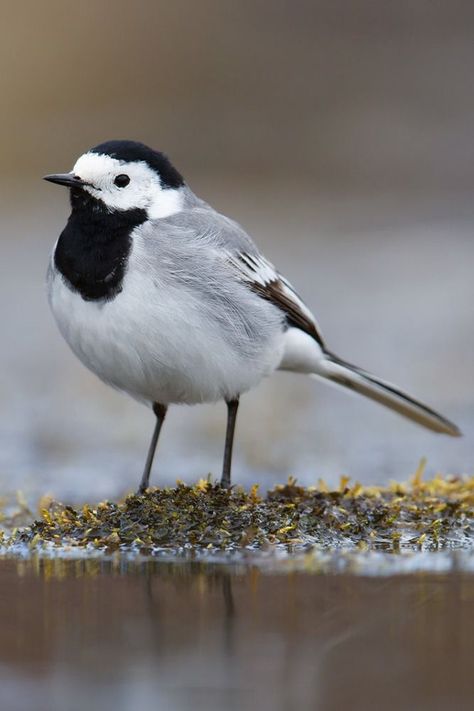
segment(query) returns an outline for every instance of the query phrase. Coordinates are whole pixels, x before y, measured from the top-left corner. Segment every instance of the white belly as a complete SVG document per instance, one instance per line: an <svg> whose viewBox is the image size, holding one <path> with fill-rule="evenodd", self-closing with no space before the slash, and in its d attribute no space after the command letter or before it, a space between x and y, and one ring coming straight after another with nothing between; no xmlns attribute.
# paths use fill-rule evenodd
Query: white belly
<svg viewBox="0 0 474 711"><path fill-rule="evenodd" d="M262 378L275 370L281 361L284 348L284 332L275 326L256 348L251 344L240 349L223 337L218 322L201 310L199 304L184 293L160 289L154 281L142 273L132 271L126 274L122 292L109 302L86 301L66 285L62 277L56 273L50 277L50 304L61 333L81 362L105 382L143 401L155 401L163 404L212 402L222 399L231 399L256 385Z"/></svg>

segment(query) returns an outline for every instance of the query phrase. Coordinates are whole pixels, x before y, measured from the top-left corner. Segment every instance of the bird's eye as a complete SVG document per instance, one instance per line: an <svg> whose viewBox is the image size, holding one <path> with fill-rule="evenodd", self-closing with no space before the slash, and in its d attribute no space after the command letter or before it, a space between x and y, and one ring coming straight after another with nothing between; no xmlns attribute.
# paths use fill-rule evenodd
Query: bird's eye
<svg viewBox="0 0 474 711"><path fill-rule="evenodd" d="M128 175L124 174L120 174L118 175L117 175L114 181L114 183L117 187L122 188L128 185L130 181L130 179Z"/></svg>

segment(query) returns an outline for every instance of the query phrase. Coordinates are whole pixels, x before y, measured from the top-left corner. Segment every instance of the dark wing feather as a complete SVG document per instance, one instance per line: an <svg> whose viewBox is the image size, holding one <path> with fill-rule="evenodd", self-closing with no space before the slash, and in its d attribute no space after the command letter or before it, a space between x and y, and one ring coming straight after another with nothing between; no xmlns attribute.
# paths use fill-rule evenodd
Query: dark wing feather
<svg viewBox="0 0 474 711"><path fill-rule="evenodd" d="M322 335L312 314L298 295L289 282L276 271L272 264L259 255L244 253L230 255L230 263L238 269L240 277L248 284L249 288L261 297L275 305L286 315L287 323L302 330L307 333L323 347L324 343Z"/></svg>

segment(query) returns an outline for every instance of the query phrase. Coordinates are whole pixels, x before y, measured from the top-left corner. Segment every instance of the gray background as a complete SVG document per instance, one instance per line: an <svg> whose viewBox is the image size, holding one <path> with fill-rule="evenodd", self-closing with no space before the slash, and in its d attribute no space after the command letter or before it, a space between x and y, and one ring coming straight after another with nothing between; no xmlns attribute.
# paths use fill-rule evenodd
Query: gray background
<svg viewBox="0 0 474 711"><path fill-rule="evenodd" d="M306 484L322 476L333 482L343 472L368 483L407 478L424 454L429 458L429 471L472 472L473 412L473 265L474 97L472 82L474 54L474 9L470 2L335 0L311 2L255 2L219 0L152 2L29 1L0 4L1 175L0 384L0 492L7 494L21 487L31 498L46 491L67 499L113 497L135 485L141 470L153 422L149 411L102 385L77 362L55 329L45 298L44 276L50 251L68 215L66 194L39 179L45 173L68 170L85 149L108 138L136 138L167 152L198 194L245 225L267 255L296 286L316 314L332 350L400 385L455 420L466 433L462 441L437 437L369 403L299 376L278 374L242 400L234 473L235 481L268 485L293 473ZM154 481L192 480L220 469L225 407L174 408L164 429Z"/></svg>

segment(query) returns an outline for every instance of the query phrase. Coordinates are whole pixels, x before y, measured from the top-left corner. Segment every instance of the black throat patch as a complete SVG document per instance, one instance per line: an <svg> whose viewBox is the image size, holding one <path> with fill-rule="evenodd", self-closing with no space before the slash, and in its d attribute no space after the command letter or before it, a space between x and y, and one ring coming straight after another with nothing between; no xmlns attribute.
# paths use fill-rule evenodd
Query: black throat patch
<svg viewBox="0 0 474 711"><path fill-rule="evenodd" d="M131 234L134 228L143 223L147 218L146 210L137 209L109 212L103 204L82 190L71 190L72 211L67 224L58 241L54 255L54 264L66 281L70 288L77 292L87 301L111 300L121 291L131 245Z"/></svg>

